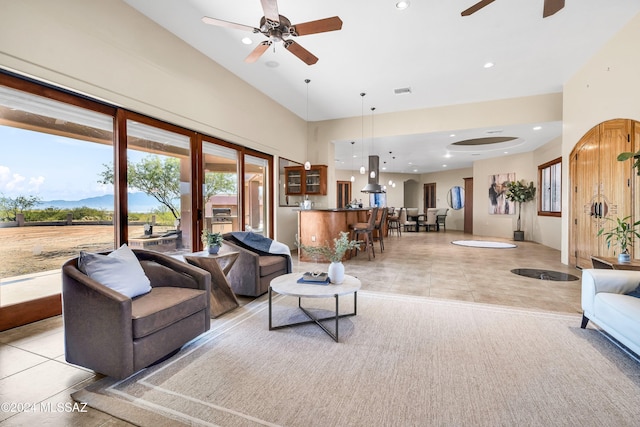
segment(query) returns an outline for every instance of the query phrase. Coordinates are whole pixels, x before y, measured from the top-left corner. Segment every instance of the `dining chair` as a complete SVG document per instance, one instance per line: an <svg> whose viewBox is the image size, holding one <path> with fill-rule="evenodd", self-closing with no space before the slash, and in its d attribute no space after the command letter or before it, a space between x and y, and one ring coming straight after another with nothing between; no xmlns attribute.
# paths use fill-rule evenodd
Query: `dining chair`
<svg viewBox="0 0 640 427"><path fill-rule="evenodd" d="M425 231L437 230L438 225L437 220L438 209L434 208L428 208L426 214L419 216L425 219L418 220L418 227L425 227Z"/></svg>
<svg viewBox="0 0 640 427"><path fill-rule="evenodd" d="M416 233L418 230L417 226L418 226L417 220L418 212L418 208L405 208L404 210L405 212L404 217L400 220L405 232L406 232L408 228L412 228Z"/></svg>

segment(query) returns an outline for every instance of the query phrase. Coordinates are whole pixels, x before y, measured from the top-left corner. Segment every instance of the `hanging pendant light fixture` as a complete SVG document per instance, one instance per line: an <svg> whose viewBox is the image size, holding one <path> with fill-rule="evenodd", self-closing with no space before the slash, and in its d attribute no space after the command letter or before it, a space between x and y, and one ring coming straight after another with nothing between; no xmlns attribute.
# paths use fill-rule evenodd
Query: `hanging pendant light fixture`
<svg viewBox="0 0 640 427"><path fill-rule="evenodd" d="M352 148L352 159L351 163L352 163L351 167L352 171L352 176L351 174L350 181L353 183L355 180L354 171L353 160L355 156L354 155L354 147L355 141L353 141L351 142Z"/></svg>
<svg viewBox="0 0 640 427"><path fill-rule="evenodd" d="M393 183L392 179L389 179L388 184L390 186L394 185L393 184ZM390 150L389 154L392 155L392 153ZM393 160L395 160L395 157L392 157ZM394 165L392 161L392 163L392 168Z"/></svg>
<svg viewBox="0 0 640 427"><path fill-rule="evenodd" d="M364 175L366 171L366 170L364 166L364 97L367 93L360 93L361 99L361 126L362 148L362 164L360 168L360 174Z"/></svg>
<svg viewBox="0 0 640 427"><path fill-rule="evenodd" d="M308 155L309 133L309 87L310 79L305 79L306 87L306 143L306 155L307 159L308 159ZM304 164L304 170L311 170L311 165L310 161L306 160Z"/></svg>
<svg viewBox="0 0 640 427"><path fill-rule="evenodd" d="M375 108L376 107L371 107L371 129L372 127L371 136L371 150L370 154L371 156L374 152L374 119L373 115ZM375 170L371 170L370 173L370 178L376 178L376 174Z"/></svg>

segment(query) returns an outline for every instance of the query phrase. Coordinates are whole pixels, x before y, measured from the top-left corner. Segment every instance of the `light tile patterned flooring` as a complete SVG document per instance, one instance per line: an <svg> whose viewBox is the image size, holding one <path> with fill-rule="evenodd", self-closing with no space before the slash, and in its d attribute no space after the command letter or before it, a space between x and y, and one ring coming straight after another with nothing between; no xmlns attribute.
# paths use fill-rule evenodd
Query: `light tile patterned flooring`
<svg viewBox="0 0 640 427"><path fill-rule="evenodd" d="M401 237L391 236L385 239L385 253L379 253L379 242L375 242L376 258L368 262L366 254L361 254L345 263L346 273L361 278L364 290L371 290L543 310L573 313L580 313L580 281L559 282L526 278L510 273L511 268L531 268L553 270L581 277L580 271L560 263L560 252L535 243L519 241L516 249L491 249L462 247L451 244L452 240L485 240L481 237L466 235L455 231L403 233ZM55 409L59 404L72 403L70 393L99 378L93 372L67 364L64 360L62 318L56 317L0 333L0 403L12 403L16 406L0 408L0 425L5 426L43 425L52 426L125 426L130 424L87 407L87 412L16 412L19 405L33 405L43 401ZM326 270L327 264L303 263L294 258L294 271ZM486 240L509 241L502 239L486 238ZM240 298L245 302L250 299Z"/></svg>

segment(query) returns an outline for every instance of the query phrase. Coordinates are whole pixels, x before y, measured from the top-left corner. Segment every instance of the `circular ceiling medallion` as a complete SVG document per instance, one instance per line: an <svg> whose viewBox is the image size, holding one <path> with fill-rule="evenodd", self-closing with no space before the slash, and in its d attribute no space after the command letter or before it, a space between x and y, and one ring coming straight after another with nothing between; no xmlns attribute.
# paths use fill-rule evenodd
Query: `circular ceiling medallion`
<svg viewBox="0 0 640 427"><path fill-rule="evenodd" d="M487 145L507 142L517 139L516 137L485 137L483 138L478 138L460 141L456 142L450 145L459 146L474 146Z"/></svg>
<svg viewBox="0 0 640 427"><path fill-rule="evenodd" d="M497 137L487 137L464 140L452 143L447 146L447 150L454 152L470 152L474 153L500 150L502 151L511 149L520 145L524 144L525 140L523 138L495 136Z"/></svg>

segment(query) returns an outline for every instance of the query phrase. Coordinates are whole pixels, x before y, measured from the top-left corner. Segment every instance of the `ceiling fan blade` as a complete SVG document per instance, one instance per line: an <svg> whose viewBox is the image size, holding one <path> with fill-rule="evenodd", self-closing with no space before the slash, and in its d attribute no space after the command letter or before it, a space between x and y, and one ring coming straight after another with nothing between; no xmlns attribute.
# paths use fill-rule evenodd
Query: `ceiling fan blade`
<svg viewBox="0 0 640 427"><path fill-rule="evenodd" d="M248 31L255 32L261 32L256 28L245 25L222 20L209 17L206 16L202 18L203 22L210 25L221 26L221 27L230 28Z"/></svg>
<svg viewBox="0 0 640 427"><path fill-rule="evenodd" d="M565 0L544 0L543 18L545 18L554 14L564 8L565 4Z"/></svg>
<svg viewBox="0 0 640 427"><path fill-rule="evenodd" d="M279 23L280 19L278 9L277 0L261 0L261 2L265 18L275 23Z"/></svg>
<svg viewBox="0 0 640 427"><path fill-rule="evenodd" d="M474 13L495 1L496 0L482 0L465 10L461 13L462 16L466 16L470 15Z"/></svg>
<svg viewBox="0 0 640 427"><path fill-rule="evenodd" d="M260 57L268 48L272 43L271 41L263 41L246 57L244 61L248 63L253 63L257 61Z"/></svg>
<svg viewBox="0 0 640 427"><path fill-rule="evenodd" d="M299 44L292 40L288 40L284 42L284 47L308 65L314 65L319 59L304 48Z"/></svg>
<svg viewBox="0 0 640 427"><path fill-rule="evenodd" d="M332 17L298 24L292 26L292 34L294 35L301 36L311 34L326 32L340 30L342 27L343 21L337 16Z"/></svg>

